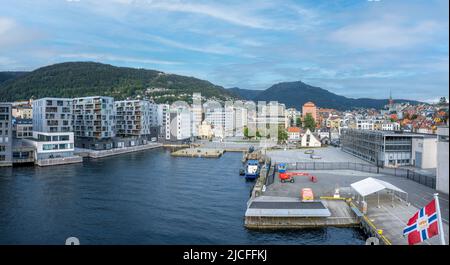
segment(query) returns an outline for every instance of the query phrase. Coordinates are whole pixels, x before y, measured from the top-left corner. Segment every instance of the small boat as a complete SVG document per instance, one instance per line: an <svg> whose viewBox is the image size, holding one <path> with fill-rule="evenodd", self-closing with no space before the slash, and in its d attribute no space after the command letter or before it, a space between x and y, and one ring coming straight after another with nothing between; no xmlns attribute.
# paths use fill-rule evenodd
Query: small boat
<svg viewBox="0 0 450 265"><path fill-rule="evenodd" d="M245 176L245 170L244 169L240 169L239 171L239 175L243 176L244 174Z"/></svg>
<svg viewBox="0 0 450 265"><path fill-rule="evenodd" d="M246 180L255 180L258 176L259 178L260 168L258 160L248 160L246 165L245 172L245 176Z"/></svg>

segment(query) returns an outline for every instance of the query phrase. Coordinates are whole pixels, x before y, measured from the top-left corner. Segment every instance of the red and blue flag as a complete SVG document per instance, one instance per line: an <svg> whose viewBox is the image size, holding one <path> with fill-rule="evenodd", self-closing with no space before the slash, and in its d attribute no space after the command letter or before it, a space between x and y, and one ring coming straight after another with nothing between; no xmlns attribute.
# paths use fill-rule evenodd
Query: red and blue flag
<svg viewBox="0 0 450 265"><path fill-rule="evenodd" d="M438 218L436 208L436 201L434 198L430 203L423 208L418 211L408 222L406 227L404 228L403 233L404 236L408 236L408 241L409 245L413 245L424 241L438 234Z"/></svg>

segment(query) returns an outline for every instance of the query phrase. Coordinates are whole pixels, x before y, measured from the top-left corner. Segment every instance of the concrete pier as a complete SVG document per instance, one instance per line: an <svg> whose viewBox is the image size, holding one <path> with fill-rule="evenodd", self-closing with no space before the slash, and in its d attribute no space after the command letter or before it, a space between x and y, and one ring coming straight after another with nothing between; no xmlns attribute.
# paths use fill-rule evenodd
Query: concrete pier
<svg viewBox="0 0 450 265"><path fill-rule="evenodd" d="M148 144L130 147L119 148L115 148L107 150L101 150L99 151L87 149L77 149L74 153L80 156L94 158L99 158L117 155L121 154L134 152L152 149L160 147L162 147L162 144L158 143L148 143Z"/></svg>
<svg viewBox="0 0 450 265"><path fill-rule="evenodd" d="M60 165L77 163L81 163L83 160L83 158L79 156L74 156L70 157L58 158L46 159L36 160L35 163L36 165L41 166L51 166Z"/></svg>
<svg viewBox="0 0 450 265"><path fill-rule="evenodd" d="M250 201L245 216L245 227L255 229L290 229L331 226L342 227L349 227L359 225L358 219L345 200L320 200L312 202L301 202L299 198L285 197L260 196Z"/></svg>

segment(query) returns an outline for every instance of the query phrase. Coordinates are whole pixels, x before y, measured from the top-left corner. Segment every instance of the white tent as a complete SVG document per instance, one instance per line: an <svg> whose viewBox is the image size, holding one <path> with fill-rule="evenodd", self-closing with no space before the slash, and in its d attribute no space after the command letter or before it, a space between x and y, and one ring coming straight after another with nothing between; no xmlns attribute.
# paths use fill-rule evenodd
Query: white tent
<svg viewBox="0 0 450 265"><path fill-rule="evenodd" d="M393 193L394 195L396 191L397 192L401 193L408 195L407 192L406 192L390 183L374 178L370 177L351 184L351 186L358 194L364 198L365 197L371 194L377 193L378 195L378 192L386 189L395 192ZM379 202L379 196L378 198L378 204Z"/></svg>

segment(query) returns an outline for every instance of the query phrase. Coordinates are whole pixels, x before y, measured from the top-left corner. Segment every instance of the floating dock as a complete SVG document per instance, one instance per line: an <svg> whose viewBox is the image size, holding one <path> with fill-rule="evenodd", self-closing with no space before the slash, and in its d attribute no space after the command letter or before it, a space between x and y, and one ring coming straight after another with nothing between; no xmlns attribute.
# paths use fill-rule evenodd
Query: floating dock
<svg viewBox="0 0 450 265"><path fill-rule="evenodd" d="M172 156L185 157L192 157L211 158L217 158L222 156L225 152L226 151L222 149L202 148L189 148L187 149L182 149L171 153Z"/></svg>

